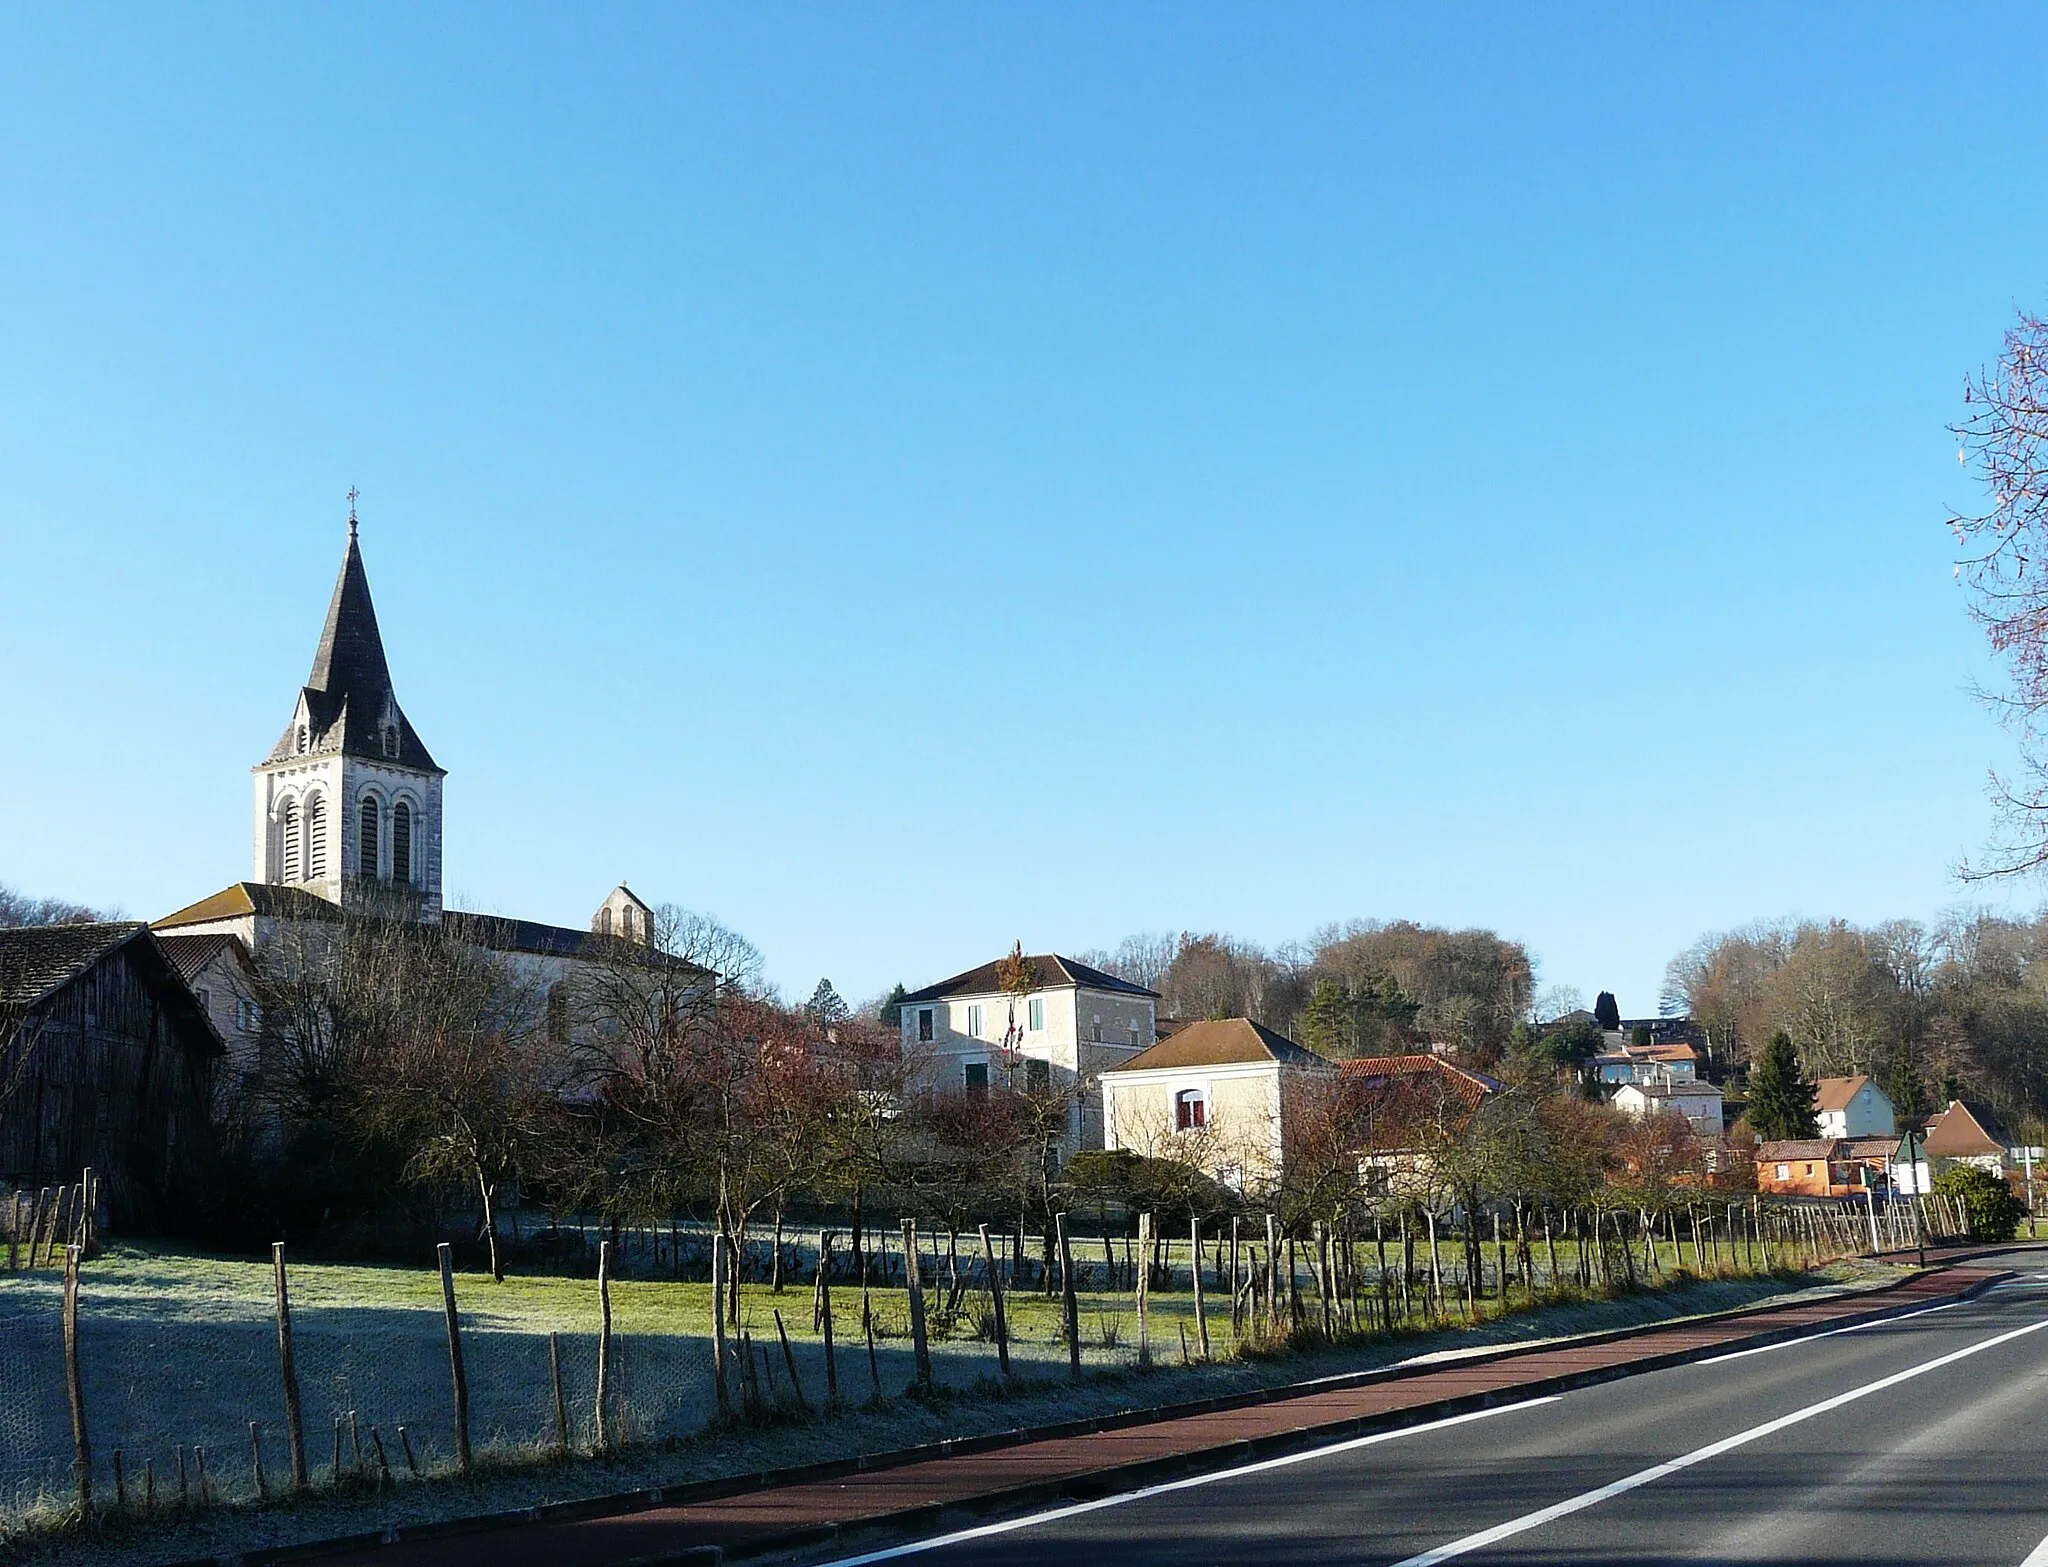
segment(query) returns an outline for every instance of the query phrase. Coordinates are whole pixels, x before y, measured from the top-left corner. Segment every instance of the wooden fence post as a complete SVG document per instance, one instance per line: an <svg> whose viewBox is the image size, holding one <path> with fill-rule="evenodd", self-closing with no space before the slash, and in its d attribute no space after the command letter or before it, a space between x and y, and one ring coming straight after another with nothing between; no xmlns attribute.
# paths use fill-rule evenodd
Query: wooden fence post
<svg viewBox="0 0 2048 1567"><path fill-rule="evenodd" d="M993 1251L989 1229L985 1223L979 1226L979 1236L990 1290L1001 1376L1007 1381L1010 1374L1009 1347L1002 1270Z"/></svg>
<svg viewBox="0 0 2048 1567"><path fill-rule="evenodd" d="M557 1451L559 1456L566 1457L569 1450L569 1425L561 1366L559 1332L550 1332L548 1336L550 1367L557 1436Z"/></svg>
<svg viewBox="0 0 2048 1567"><path fill-rule="evenodd" d="M721 1229L714 1234L712 1245L712 1310L714 1334L715 1387L717 1411L721 1418L729 1416L731 1411L728 1378L728 1346L724 1311L725 1277L729 1265L726 1237Z"/></svg>
<svg viewBox="0 0 2048 1567"><path fill-rule="evenodd" d="M830 1287L831 1251L832 1236L830 1232L821 1232L818 1257L816 1296L826 1372L828 1406L836 1407L839 1401L833 1316Z"/></svg>
<svg viewBox="0 0 2048 1567"><path fill-rule="evenodd" d="M914 1349L917 1383L928 1390L933 1382L920 1264L916 1242L916 1228L913 1220L903 1220L902 1228L906 1284Z"/></svg>
<svg viewBox="0 0 2048 1567"><path fill-rule="evenodd" d="M1201 1356L1206 1363L1211 1357L1211 1344L1201 1270L1201 1222L1200 1217L1191 1215L1193 1305Z"/></svg>
<svg viewBox="0 0 2048 1567"><path fill-rule="evenodd" d="M1137 1217L1138 1229L1138 1252L1141 1260L1135 1270L1135 1296L1138 1330L1138 1364L1143 1369L1151 1364L1149 1325L1149 1302L1152 1248L1151 1242L1154 1214L1142 1211Z"/></svg>
<svg viewBox="0 0 2048 1567"><path fill-rule="evenodd" d="M595 1407L595 1440L597 1449L601 1454L610 1448L610 1433L607 1414L612 1327L610 1272L612 1260L612 1241L602 1240L599 1247L598 1282L600 1321Z"/></svg>
<svg viewBox="0 0 2048 1567"><path fill-rule="evenodd" d="M466 1480L472 1475L472 1458L469 1423L469 1396L461 1342L458 1311L452 1268L451 1246L443 1241L437 1248L449 1350L454 1410L454 1422L457 1460L460 1473Z"/></svg>
<svg viewBox="0 0 2048 1567"><path fill-rule="evenodd" d="M78 1337L78 1306L80 1247L74 1245L66 1248L63 1306L63 1332L67 1380L77 1473L80 1516L83 1522L91 1524L93 1507L91 1451L86 1418Z"/></svg>
<svg viewBox="0 0 2048 1567"><path fill-rule="evenodd" d="M305 1452L300 1388L296 1373L284 1245L281 1241L273 1244L274 1281L281 1382L283 1391L291 1480L294 1491L305 1491L309 1482Z"/></svg>
<svg viewBox="0 0 2048 1567"><path fill-rule="evenodd" d="M812 1407L802 1388L792 1346L779 1308L773 1308L772 1312L781 1346L786 1370L790 1380L792 1391L800 1407L809 1413Z"/></svg>
<svg viewBox="0 0 2048 1567"><path fill-rule="evenodd" d="M1055 1216L1057 1249L1062 1279L1062 1321L1068 1344L1071 1376L1077 1380L1081 1377L1082 1367L1077 1294L1066 1215L1063 1211ZM1150 1267L1149 1257L1140 1265Z"/></svg>

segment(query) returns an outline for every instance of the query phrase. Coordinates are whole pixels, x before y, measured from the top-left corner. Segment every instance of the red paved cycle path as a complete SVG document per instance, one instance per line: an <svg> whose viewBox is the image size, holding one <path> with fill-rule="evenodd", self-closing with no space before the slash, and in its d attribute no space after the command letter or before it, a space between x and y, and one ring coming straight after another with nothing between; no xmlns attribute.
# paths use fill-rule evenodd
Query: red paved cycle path
<svg viewBox="0 0 2048 1567"><path fill-rule="evenodd" d="M1105 1430L1045 1439L706 1500L642 1506L635 1510L417 1537L409 1530L391 1543L321 1555L326 1567L621 1567L711 1546L737 1556L809 1538L828 1542L839 1529L884 1524L936 1527L940 1509L987 1512L1068 1496L1105 1494L1182 1472L1550 1391L1704 1356L1720 1349L1768 1337L1789 1337L1967 1295L2001 1274L1964 1265L1939 1268L1889 1289L1649 1330L1605 1341L1537 1348L1390 1374L1383 1380Z"/></svg>

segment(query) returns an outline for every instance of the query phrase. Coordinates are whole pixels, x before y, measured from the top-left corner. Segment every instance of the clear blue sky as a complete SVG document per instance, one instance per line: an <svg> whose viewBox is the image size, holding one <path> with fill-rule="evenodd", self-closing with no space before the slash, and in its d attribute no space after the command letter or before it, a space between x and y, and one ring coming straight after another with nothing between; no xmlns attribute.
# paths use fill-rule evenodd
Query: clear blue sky
<svg viewBox="0 0 2048 1567"><path fill-rule="evenodd" d="M1943 507L1971 499L1944 426L2017 304L2048 305L2047 38L2040 11L1780 8L653 6L10 7L0 33L0 880L155 916L249 873L249 768L288 720L340 557L350 484L402 702L449 773L448 887L464 905L581 925L613 882L714 912L752 936L791 992L827 973L851 996L940 977L1008 946L1076 951L1139 929L1222 929L1267 942L1364 915L1492 926L1530 944L1543 976L1650 1011L1665 960L1700 932L1768 914L1929 915L1965 895L1951 871L1990 831L1983 774L2007 747L1968 689L1988 668L1951 573Z"/></svg>

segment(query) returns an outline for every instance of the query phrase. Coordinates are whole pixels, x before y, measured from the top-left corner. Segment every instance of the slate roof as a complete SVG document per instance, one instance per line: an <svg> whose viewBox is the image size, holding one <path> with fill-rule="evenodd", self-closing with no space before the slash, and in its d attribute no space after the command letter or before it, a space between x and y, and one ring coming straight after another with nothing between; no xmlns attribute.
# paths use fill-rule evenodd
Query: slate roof
<svg viewBox="0 0 2048 1567"><path fill-rule="evenodd" d="M303 694L312 730L306 754L346 754L431 772L442 772L397 704L353 522L346 552ZM277 762L298 754L296 713L266 761ZM384 752L379 725L387 709L394 715L399 738L396 757Z"/></svg>
<svg viewBox="0 0 2048 1567"><path fill-rule="evenodd" d="M342 911L331 901L297 887L255 882L237 882L208 897L153 922L154 929L167 930L188 925L255 916L291 919L339 920Z"/></svg>
<svg viewBox="0 0 2048 1567"><path fill-rule="evenodd" d="M1163 1040L1105 1071L1120 1073L1270 1062L1289 1066L1327 1068L1333 1063L1271 1029L1245 1018L1207 1020L1184 1025Z"/></svg>
<svg viewBox="0 0 2048 1567"><path fill-rule="evenodd" d="M646 964L685 968L708 974L710 969L636 942L603 936L588 930L557 926L514 918L449 910L442 914L441 928L454 938L490 950L570 958L583 957L592 943L604 944L606 950L628 953Z"/></svg>
<svg viewBox="0 0 2048 1567"><path fill-rule="evenodd" d="M1036 967L1038 982L1033 989L1042 990L1075 987L1156 999L1158 993L1076 961L1053 954L1029 957L1025 960ZM964 995L995 995L1003 990L997 971L1003 959L993 961L914 992L904 998L905 1005Z"/></svg>

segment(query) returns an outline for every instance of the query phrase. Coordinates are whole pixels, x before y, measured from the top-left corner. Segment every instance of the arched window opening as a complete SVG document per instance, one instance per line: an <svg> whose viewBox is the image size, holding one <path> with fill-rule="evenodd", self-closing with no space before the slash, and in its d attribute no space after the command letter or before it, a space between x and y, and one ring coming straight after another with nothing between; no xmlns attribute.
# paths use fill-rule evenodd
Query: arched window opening
<svg viewBox="0 0 2048 1567"><path fill-rule="evenodd" d="M628 906L621 910L623 936L628 940L633 940L637 938L637 921L636 912L632 907Z"/></svg>
<svg viewBox="0 0 2048 1567"><path fill-rule="evenodd" d="M1175 1099L1175 1125L1177 1131L1199 1130L1206 1126L1206 1092L1199 1089L1191 1089L1178 1092Z"/></svg>
<svg viewBox="0 0 2048 1567"><path fill-rule="evenodd" d="M364 881L375 881L379 873L379 804L374 796L364 796L358 804L358 874Z"/></svg>
<svg viewBox="0 0 2048 1567"><path fill-rule="evenodd" d="M305 809L305 880L312 881L324 879L326 872L326 819L323 796L316 793L308 797Z"/></svg>
<svg viewBox="0 0 2048 1567"><path fill-rule="evenodd" d="M413 878L413 814L408 803L401 801L395 805L392 815L392 881L401 884L410 884Z"/></svg>
<svg viewBox="0 0 2048 1567"><path fill-rule="evenodd" d="M599 919L599 933L604 936L610 936L613 932L612 909L608 906L600 910Z"/></svg>
<svg viewBox="0 0 2048 1567"><path fill-rule="evenodd" d="M281 809L278 820L279 858L279 881L287 883L301 881L300 866L300 815L295 801L287 800Z"/></svg>

